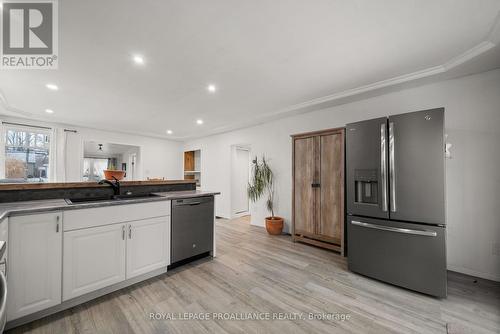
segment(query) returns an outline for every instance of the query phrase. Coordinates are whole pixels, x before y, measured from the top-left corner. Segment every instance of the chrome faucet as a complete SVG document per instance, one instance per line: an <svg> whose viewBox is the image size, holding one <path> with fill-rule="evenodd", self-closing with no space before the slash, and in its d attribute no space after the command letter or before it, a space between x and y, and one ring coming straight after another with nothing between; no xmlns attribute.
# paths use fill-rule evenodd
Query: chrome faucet
<svg viewBox="0 0 500 334"><path fill-rule="evenodd" d="M119 180L115 177L113 175L114 182L104 179L98 182L98 184L102 185L103 184L108 184L112 187L114 194L114 196L119 196L121 192L120 188L120 184Z"/></svg>

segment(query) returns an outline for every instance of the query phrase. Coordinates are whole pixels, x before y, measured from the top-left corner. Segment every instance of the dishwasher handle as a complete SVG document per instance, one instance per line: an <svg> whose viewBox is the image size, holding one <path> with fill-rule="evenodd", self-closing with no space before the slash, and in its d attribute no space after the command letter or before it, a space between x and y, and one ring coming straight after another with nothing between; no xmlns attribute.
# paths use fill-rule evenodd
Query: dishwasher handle
<svg viewBox="0 0 500 334"><path fill-rule="evenodd" d="M199 205L203 202L191 202L189 203L184 203L176 204L176 206L192 206Z"/></svg>
<svg viewBox="0 0 500 334"><path fill-rule="evenodd" d="M213 196L204 196L200 197L196 197L190 198L178 199L173 201L172 204L173 207L188 206L196 206L202 204L208 203L212 203L213 201Z"/></svg>

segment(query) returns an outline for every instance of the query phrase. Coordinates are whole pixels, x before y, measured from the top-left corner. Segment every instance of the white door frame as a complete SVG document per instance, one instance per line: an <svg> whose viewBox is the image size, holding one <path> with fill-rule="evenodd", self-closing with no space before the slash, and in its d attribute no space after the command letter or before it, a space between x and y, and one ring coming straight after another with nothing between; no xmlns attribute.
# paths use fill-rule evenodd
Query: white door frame
<svg viewBox="0 0 500 334"><path fill-rule="evenodd" d="M234 171L234 164L236 156L236 151L238 150L247 151L249 159L248 164L248 181L250 177L251 152L251 149L249 145L231 145L231 178L230 182L231 186L231 197L230 195L231 203L231 209L230 214L231 218L235 218L245 216L250 214L250 200L248 198L248 210L236 213L234 211L233 195L235 178Z"/></svg>

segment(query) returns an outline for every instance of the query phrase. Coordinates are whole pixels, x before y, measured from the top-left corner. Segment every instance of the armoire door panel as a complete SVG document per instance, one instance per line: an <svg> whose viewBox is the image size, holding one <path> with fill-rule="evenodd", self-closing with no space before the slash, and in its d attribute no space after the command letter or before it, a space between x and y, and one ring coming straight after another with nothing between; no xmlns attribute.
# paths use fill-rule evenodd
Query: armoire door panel
<svg viewBox="0 0 500 334"><path fill-rule="evenodd" d="M317 222L317 234L327 238L335 242L340 242L341 236L341 226L343 222L343 177L342 173L343 169L343 133L336 133L334 134L324 135L320 137L320 153L321 159L320 168L321 172L319 193L320 197L320 216Z"/></svg>
<svg viewBox="0 0 500 334"><path fill-rule="evenodd" d="M321 186L321 141L319 136L314 136L314 159L313 163L314 173L313 185L310 186L313 188L313 197L314 199L313 206L314 233L316 236L319 232L319 222L321 218L321 195L319 190Z"/></svg>
<svg viewBox="0 0 500 334"><path fill-rule="evenodd" d="M306 138L299 138L294 140L294 196L295 200L294 207L294 221L295 219L294 233L306 233L311 234L315 233L315 225L314 221L315 211L315 202L314 204L315 188L311 187L314 182L315 173L314 158L315 160L314 147L314 137L308 137Z"/></svg>

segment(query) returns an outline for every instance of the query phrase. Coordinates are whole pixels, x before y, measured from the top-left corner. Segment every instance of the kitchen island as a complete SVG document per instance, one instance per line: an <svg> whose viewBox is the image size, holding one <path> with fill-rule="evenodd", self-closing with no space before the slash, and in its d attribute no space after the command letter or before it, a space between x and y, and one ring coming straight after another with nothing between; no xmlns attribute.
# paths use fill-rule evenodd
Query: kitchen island
<svg viewBox="0 0 500 334"><path fill-rule="evenodd" d="M72 201L67 198L54 198L0 203L0 240L7 242L7 251L0 263L6 273L9 291L7 301L7 328L11 328L66 309L166 272L171 262L172 244L191 242L184 249L203 244L204 240L193 241L185 238L173 241L172 224L172 201L199 203L195 199L200 198L211 205L211 216L207 219L195 222L206 231L208 225L214 234L214 197L218 192L199 191L194 189L151 192L143 189L141 184L141 192L126 190L127 195L100 197L88 191ZM215 256L215 239L212 234L210 249L207 255ZM197 206L185 205L185 211L195 210ZM110 187L97 187L100 195ZM198 236L196 229L191 232ZM158 191L158 183L154 185ZM185 221L187 225L193 222Z"/></svg>

